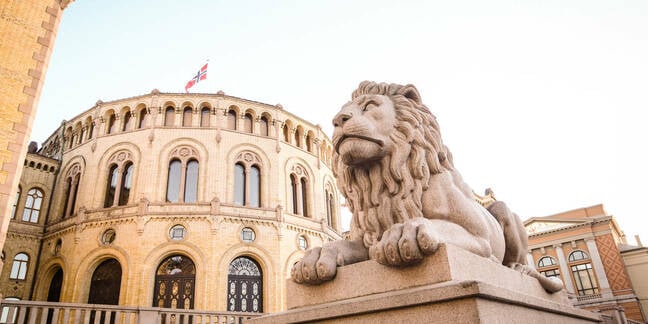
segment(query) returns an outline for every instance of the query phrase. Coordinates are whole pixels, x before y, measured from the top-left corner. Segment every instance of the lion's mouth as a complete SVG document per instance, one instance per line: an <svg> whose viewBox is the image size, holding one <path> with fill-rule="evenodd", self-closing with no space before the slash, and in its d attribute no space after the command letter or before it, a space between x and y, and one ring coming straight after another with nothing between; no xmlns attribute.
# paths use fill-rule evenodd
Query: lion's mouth
<svg viewBox="0 0 648 324"><path fill-rule="evenodd" d="M371 137L360 135L350 134L346 134L341 136L334 141L334 148L337 153L339 153L339 148L342 143L343 142L347 139L352 139L354 138L363 140L375 143L382 147L383 145L384 147L384 143L382 140L373 138Z"/></svg>

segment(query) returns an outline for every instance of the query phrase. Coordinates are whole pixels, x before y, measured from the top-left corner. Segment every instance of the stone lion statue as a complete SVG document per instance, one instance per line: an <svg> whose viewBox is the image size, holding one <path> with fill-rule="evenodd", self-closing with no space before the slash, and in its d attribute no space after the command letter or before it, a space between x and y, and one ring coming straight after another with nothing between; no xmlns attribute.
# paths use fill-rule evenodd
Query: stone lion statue
<svg viewBox="0 0 648 324"><path fill-rule="evenodd" d="M454 167L451 153L443 143L436 118L422 102L418 90L413 86L363 81L352 94L352 98L333 119L333 171L338 181L338 185L353 214L349 240L334 241L308 251L304 257L292 267L291 276L297 283L316 284L333 279L339 266L364 261L370 259L387 266L404 266L417 263L427 255L434 254L440 243L453 244L478 255L518 270L538 279L545 290L555 292L563 289L562 282L541 275L526 264L527 235L520 219L502 201L494 201L487 209L478 203L472 191Z"/></svg>

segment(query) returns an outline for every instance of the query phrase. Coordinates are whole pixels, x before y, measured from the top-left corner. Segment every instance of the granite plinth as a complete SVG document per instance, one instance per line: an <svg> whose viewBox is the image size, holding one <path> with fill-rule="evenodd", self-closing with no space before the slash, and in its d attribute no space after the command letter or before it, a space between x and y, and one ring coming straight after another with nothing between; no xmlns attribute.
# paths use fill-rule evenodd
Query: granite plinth
<svg viewBox="0 0 648 324"><path fill-rule="evenodd" d="M307 322L330 323L392 323L396 322L421 323L596 323L601 321L598 314L575 308L570 305L564 291L552 294L547 293L535 279L451 245L442 245L436 253L426 258L420 264L404 268L392 268L370 261L340 267L335 280L319 285L299 285L289 280L287 286L289 310L250 320L249 323L300 323Z"/></svg>

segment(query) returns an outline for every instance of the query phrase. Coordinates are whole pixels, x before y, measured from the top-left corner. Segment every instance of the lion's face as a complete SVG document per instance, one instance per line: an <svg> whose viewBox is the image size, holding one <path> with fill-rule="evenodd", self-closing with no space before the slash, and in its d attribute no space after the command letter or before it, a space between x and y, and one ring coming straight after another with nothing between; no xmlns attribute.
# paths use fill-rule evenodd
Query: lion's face
<svg viewBox="0 0 648 324"><path fill-rule="evenodd" d="M379 160L391 151L393 146L389 136L394 129L394 125L396 121L396 114L393 103L389 97L384 95L362 95L344 105L341 110L333 119L334 129L332 142L343 163L349 165L359 165Z"/></svg>

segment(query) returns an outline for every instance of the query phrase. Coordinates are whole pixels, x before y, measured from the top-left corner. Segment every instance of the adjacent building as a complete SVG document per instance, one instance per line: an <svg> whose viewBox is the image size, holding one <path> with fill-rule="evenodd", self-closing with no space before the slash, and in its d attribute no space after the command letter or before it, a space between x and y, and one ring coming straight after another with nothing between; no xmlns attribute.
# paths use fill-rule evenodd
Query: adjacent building
<svg viewBox="0 0 648 324"><path fill-rule="evenodd" d="M188 94L164 93L154 90L150 94L99 103L64 123L37 149L32 145L25 160L2 255L6 265L0 275L0 289L3 296L15 299L248 312L275 312L285 309L285 282L291 267L309 247L340 238L339 196L330 166L332 144L320 128L286 111L279 105L271 105L222 94Z"/></svg>
<svg viewBox="0 0 648 324"><path fill-rule="evenodd" d="M641 246L631 246L627 244L625 236L612 215L608 215L601 204L589 207L576 209L553 215L528 219L524 223L529 236L529 248L528 263L535 266L539 272L549 277L556 277L561 279L575 306L594 311L610 314L622 312L629 319L642 322L646 320L646 300L648 284L646 276L648 269L648 249Z"/></svg>

